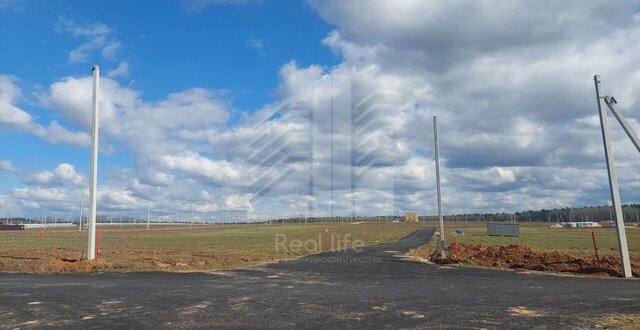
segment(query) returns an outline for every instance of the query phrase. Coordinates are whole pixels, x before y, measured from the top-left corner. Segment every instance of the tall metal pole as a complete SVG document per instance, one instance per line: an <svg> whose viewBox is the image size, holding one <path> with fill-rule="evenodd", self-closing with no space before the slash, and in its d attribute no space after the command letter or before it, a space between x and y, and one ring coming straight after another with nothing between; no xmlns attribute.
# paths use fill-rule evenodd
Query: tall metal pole
<svg viewBox="0 0 640 330"><path fill-rule="evenodd" d="M147 212L147 224L146 229L149 230L150 228L150 203L148 203Z"/></svg>
<svg viewBox="0 0 640 330"><path fill-rule="evenodd" d="M93 74L93 85L92 108L92 134L91 151L90 174L89 214L88 225L88 238L87 259L92 261L95 257L95 246L96 220L97 184L98 150L99 106L99 66L95 64L92 68Z"/></svg>
<svg viewBox="0 0 640 330"><path fill-rule="evenodd" d="M83 208L83 193L81 193L80 211L79 220L79 231L81 231L82 227Z"/></svg>
<svg viewBox="0 0 640 330"><path fill-rule="evenodd" d="M436 177L437 189L437 193L438 215L439 220L440 242L439 246L441 258L445 259L445 237L444 224L442 210L441 185L440 169L439 158L439 151L438 128L438 121L437 116L433 116L433 121L434 137L435 153Z"/></svg>
<svg viewBox="0 0 640 330"><path fill-rule="evenodd" d="M611 196L615 215L616 227L618 238L619 248L623 272L623 276L627 278L632 277L625 230L617 177L615 166L613 151L611 146L609 128L607 119L606 106L604 101L604 97L601 92L602 86L600 76L595 75L594 80L600 121L603 139L604 149L609 181Z"/></svg>

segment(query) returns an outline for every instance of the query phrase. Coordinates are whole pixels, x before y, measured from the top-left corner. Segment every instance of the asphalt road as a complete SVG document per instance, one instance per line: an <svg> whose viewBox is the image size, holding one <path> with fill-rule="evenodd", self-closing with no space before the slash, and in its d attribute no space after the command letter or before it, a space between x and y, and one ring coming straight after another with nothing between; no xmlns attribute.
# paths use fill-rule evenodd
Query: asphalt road
<svg viewBox="0 0 640 330"><path fill-rule="evenodd" d="M432 235L434 229L422 229L396 242L354 251L332 252L254 268L211 273L180 273L8 274L0 274L0 327L129 328L336 328L573 328L596 327L591 318L608 313L640 313L640 280L582 278L456 267L441 267L403 260L395 255L425 243Z"/></svg>

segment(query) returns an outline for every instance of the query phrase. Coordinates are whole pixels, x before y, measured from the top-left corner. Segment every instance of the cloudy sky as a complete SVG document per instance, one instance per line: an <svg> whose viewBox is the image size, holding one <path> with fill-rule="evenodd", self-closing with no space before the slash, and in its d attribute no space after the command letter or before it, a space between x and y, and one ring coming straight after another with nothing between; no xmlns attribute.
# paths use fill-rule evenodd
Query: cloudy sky
<svg viewBox="0 0 640 330"><path fill-rule="evenodd" d="M488 212L607 204L609 196L592 76L602 74L605 92L614 95L633 126L640 130L640 3L636 1L408 1L274 1L191 0L154 2L153 6L127 1L80 2L0 0L0 216L39 216L45 211L60 217L77 217L81 195L88 196L91 111L91 65L101 66L99 198L98 214L141 216L149 204L157 217L188 218L192 207L197 218L214 221L224 214L245 213L256 219L279 216L399 214L408 210L430 215L436 212L432 117L439 116L445 213ZM610 115L623 202L638 202L640 195L640 156Z"/></svg>

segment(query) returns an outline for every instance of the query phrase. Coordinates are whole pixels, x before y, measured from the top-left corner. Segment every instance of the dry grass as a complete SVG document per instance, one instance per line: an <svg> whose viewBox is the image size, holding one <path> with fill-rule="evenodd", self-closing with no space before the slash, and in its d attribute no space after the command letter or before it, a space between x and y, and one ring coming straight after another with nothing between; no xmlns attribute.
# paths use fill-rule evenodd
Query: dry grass
<svg viewBox="0 0 640 330"><path fill-rule="evenodd" d="M562 228L558 229L549 228L550 223L520 223L520 237L498 237L486 235L486 223L465 222L453 222L445 224L447 245L453 242L454 229L461 229L465 233L458 237L460 243L473 244L484 244L497 246L518 245L531 247L544 252L551 252L556 251L585 256L590 256L594 254L591 235L592 230L595 234L600 256L618 254L616 230L612 228L566 229ZM640 227L626 228L629 251L631 256L640 257Z"/></svg>
<svg viewBox="0 0 640 330"><path fill-rule="evenodd" d="M329 249L348 246L356 240L361 240L366 246L395 240L421 227L421 224L368 222L359 224L326 223L318 224L206 226L192 228L158 228L147 231L144 227L130 228L102 228L100 260L91 262L79 261L86 251L87 233L69 229L47 230L43 237L38 229L19 232L0 232L0 271L41 272L119 270L167 270L178 271L211 270L248 266L273 261L294 258ZM276 238L285 236L288 242L295 240L309 243L307 249L296 250L276 248Z"/></svg>
<svg viewBox="0 0 640 330"><path fill-rule="evenodd" d="M610 329L633 330L637 330L640 329L640 314L610 314L598 318L595 320L598 325L603 328Z"/></svg>

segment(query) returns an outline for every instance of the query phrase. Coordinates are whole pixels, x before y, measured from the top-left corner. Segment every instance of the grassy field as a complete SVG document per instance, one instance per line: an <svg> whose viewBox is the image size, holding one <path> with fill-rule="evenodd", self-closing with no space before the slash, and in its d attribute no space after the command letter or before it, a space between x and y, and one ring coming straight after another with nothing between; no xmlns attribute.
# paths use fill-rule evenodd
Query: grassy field
<svg viewBox="0 0 640 330"><path fill-rule="evenodd" d="M607 329L618 329L625 330L640 329L640 314L610 314L604 316L592 319L602 328Z"/></svg>
<svg viewBox="0 0 640 330"><path fill-rule="evenodd" d="M71 229L48 230L44 233L36 229L14 232L0 232L0 271L22 271L39 272L109 270L212 270L248 266L271 261L295 258L312 253L358 244L371 245L395 240L421 227L437 227L437 223L431 222L417 224L368 222L359 224L324 223L318 224L196 226L192 229L183 227L157 227L147 231L144 227L122 228L104 227L101 232L100 247L100 261L90 263L79 261L86 253L87 233ZM447 244L453 243L453 230L462 229L465 234L458 236L461 243L479 243L502 246L511 244L528 246L546 252L561 251L579 255L593 255L591 232L595 233L600 255L618 255L615 229L551 229L548 224L530 223L521 224L521 237L491 237L486 235L486 223L446 222ZM627 235L631 256L640 257L640 228L627 228Z"/></svg>
<svg viewBox="0 0 640 330"><path fill-rule="evenodd" d="M22 271L45 272L52 271L97 270L199 270L238 267L297 257L326 250L358 244L370 245L395 240L424 225L420 224L371 222L358 224L325 223L319 224L206 226L192 228L153 228L148 231L142 227L124 229L103 227L100 241L100 262L89 263L78 261L85 252L88 233L70 229L47 230L44 234L36 229L17 232L0 232L0 271Z"/></svg>
<svg viewBox="0 0 640 330"><path fill-rule="evenodd" d="M618 251L616 230L612 228L569 229L561 228L549 228L549 223L520 223L520 237L504 237L486 236L486 223L457 222L455 223L445 223L447 235L447 245L453 241L453 230L458 229L463 230L464 234L459 236L459 243L484 244L501 246L510 245L522 245L531 247L544 252L560 251L578 255L594 255L591 232L594 232L600 255L618 255ZM640 257L640 227L626 228L630 256Z"/></svg>

